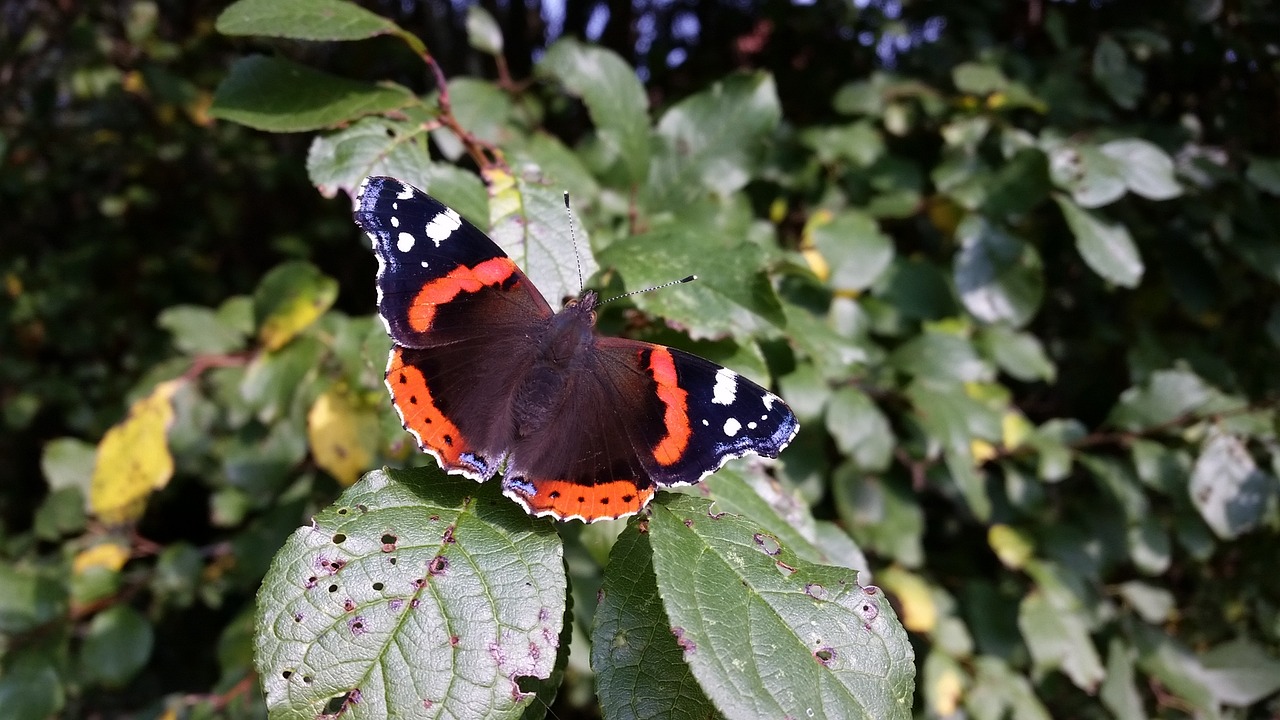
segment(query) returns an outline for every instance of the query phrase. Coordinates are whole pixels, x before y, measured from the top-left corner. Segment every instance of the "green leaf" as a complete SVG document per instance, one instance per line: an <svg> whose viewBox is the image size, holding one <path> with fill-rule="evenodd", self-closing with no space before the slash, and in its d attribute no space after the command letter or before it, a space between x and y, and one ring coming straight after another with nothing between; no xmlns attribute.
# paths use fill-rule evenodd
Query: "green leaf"
<svg viewBox="0 0 1280 720"><path fill-rule="evenodd" d="M190 355L203 354L225 354L243 349L248 335L240 328L224 323L218 312L206 307L190 305L178 305L166 309L160 313L156 324L171 333L175 347L181 352Z"/></svg>
<svg viewBox="0 0 1280 720"><path fill-rule="evenodd" d="M831 269L828 285L838 291L862 291L874 284L888 268L894 257L894 248L891 239L881 231L877 222L869 215L856 211L844 211L836 215L816 218L812 225L812 239L818 250Z"/></svg>
<svg viewBox="0 0 1280 720"><path fill-rule="evenodd" d="M1126 172L1120 162L1093 145L1063 144L1049 150L1050 176L1055 186L1070 192L1075 203L1084 208L1097 208L1118 200L1125 194L1127 187Z"/></svg>
<svg viewBox="0 0 1280 720"><path fill-rule="evenodd" d="M1141 70L1135 67L1129 62L1125 50L1116 40L1109 36L1102 36L1094 50L1092 65L1093 77L1120 107L1131 110L1136 107L1145 90L1145 77Z"/></svg>
<svg viewBox="0 0 1280 720"><path fill-rule="evenodd" d="M428 192L429 176L422 170L432 164L425 146L425 135L421 129L409 123L392 121L378 116L360 119L347 128L314 139L308 152L307 168L311 181L327 197L334 197L340 189L354 197L356 188L365 177L373 175L391 176Z"/></svg>
<svg viewBox="0 0 1280 720"><path fill-rule="evenodd" d="M239 388L240 396L259 419L268 422L279 418L288 410L290 402L306 378L315 372L320 358L325 349L321 342L311 337L302 337L278 351L261 353L252 360L240 381Z"/></svg>
<svg viewBox="0 0 1280 720"><path fill-rule="evenodd" d="M1206 439L1192 471L1189 487L1192 502L1210 527L1221 539L1234 539L1257 527L1262 521L1278 487L1276 478L1260 469L1240 438L1220 431L1215 428Z"/></svg>
<svg viewBox="0 0 1280 720"><path fill-rule="evenodd" d="M845 162L856 168L867 169L884 156L886 150L884 140L876 123L866 120L835 126L822 126L807 128L800 133L800 140L807 148L811 149L819 162L825 165Z"/></svg>
<svg viewBox="0 0 1280 720"><path fill-rule="evenodd" d="M649 171L651 143L647 95L633 68L614 52L602 47L585 45L571 38L562 38L549 48L538 66L539 72L557 79L572 95L582 98L606 152L625 165L628 183L635 186L644 181Z"/></svg>
<svg viewBox="0 0 1280 720"><path fill-rule="evenodd" d="M919 568L923 562L924 514L909 484L893 476L879 477L863 473L849 462L837 469L831 482L837 509L843 523L858 544L870 551L890 557L907 568Z"/></svg>
<svg viewBox="0 0 1280 720"><path fill-rule="evenodd" d="M1082 208L1064 196L1055 195L1054 199L1059 205L1070 228L1076 239L1076 247L1088 266L1106 280L1125 287L1136 287L1141 280L1145 270L1141 257L1126 227L1121 223L1109 224L1091 212Z"/></svg>
<svg viewBox="0 0 1280 720"><path fill-rule="evenodd" d="M1000 369L1017 379L1024 382L1046 381L1052 383L1056 376L1056 367L1047 355L1044 348L1036 336L1028 332L1019 332L1006 326L994 325L980 329L976 342L979 348L998 365Z"/></svg>
<svg viewBox="0 0 1280 720"><path fill-rule="evenodd" d="M1040 701L1031 683L1024 675L1014 672L1003 659L987 655L980 655L975 660L976 671L972 688L964 695L965 707L976 720L1003 720L1008 717L1020 720L1051 720L1052 716Z"/></svg>
<svg viewBox="0 0 1280 720"><path fill-rule="evenodd" d="M660 598L652 561L652 551L647 535L639 532L634 520L617 539L611 551L594 618L591 649L591 664L595 674L596 690L604 717L614 720L637 718L710 718L718 716L714 706L698 685L691 668L685 663Z"/></svg>
<svg viewBox="0 0 1280 720"><path fill-rule="evenodd" d="M710 501L689 496L665 495L654 504L650 524L654 569L673 634L696 678L720 710L730 717L805 717L816 709L838 709L845 718L910 718L914 675L913 654L905 633L882 591L857 585L855 570L810 564L753 522L730 514L716 514ZM749 631L725 632L730 627Z"/></svg>
<svg viewBox="0 0 1280 720"><path fill-rule="evenodd" d="M48 442L43 449L40 462L42 472L51 491L55 491L67 488L78 488L87 498L96 455L96 446L75 438L58 438Z"/></svg>
<svg viewBox="0 0 1280 720"><path fill-rule="evenodd" d="M41 502L35 512L33 528L36 536L44 540L55 541L67 535L79 533L84 529L87 517L85 493L78 487L65 487L51 492Z"/></svg>
<svg viewBox="0 0 1280 720"><path fill-rule="evenodd" d="M516 107L511 96L492 82L470 77L461 77L448 81L448 87L452 110L460 126L480 140L503 146L511 141L517 133L511 126ZM464 148L459 139L448 128L440 127L432 132L432 137L447 160L456 161L464 154Z"/></svg>
<svg viewBox="0 0 1280 720"><path fill-rule="evenodd" d="M154 641L154 631L149 620L136 610L126 605L113 605L97 615L90 621L80 655L80 660L85 676L92 681L110 688L123 687L140 671L150 658Z"/></svg>
<svg viewBox="0 0 1280 720"><path fill-rule="evenodd" d="M1246 637L1219 644L1204 654L1201 659L1204 669L1204 680L1218 700L1226 704L1243 708L1259 702L1280 690L1280 661L1257 643Z"/></svg>
<svg viewBox="0 0 1280 720"><path fill-rule="evenodd" d="M1063 671L1077 687L1092 694L1105 676L1100 657L1090 638L1088 624L1081 611L1055 607L1043 593L1035 592L1024 599L1019 607L1018 626L1026 642L1036 668L1041 671L1054 669Z"/></svg>
<svg viewBox="0 0 1280 720"><path fill-rule="evenodd" d="M501 30L497 22L487 10L478 5L472 5L467 8L466 27L469 45L479 51L495 57L502 55L504 45Z"/></svg>
<svg viewBox="0 0 1280 720"><path fill-rule="evenodd" d="M847 386L836 391L827 406L826 425L840 450L858 469L869 472L884 472L891 462L895 439L888 420L872 400L863 391L851 386Z"/></svg>
<svg viewBox="0 0 1280 720"><path fill-rule="evenodd" d="M1280 196L1280 158L1254 156L1250 160L1245 176L1248 181L1261 190L1272 195Z"/></svg>
<svg viewBox="0 0 1280 720"><path fill-rule="evenodd" d="M518 718L535 700L520 683L552 676L567 599L562 547L550 522L530 520L518 506L499 495L498 483L480 484L433 469L373 471L291 536L274 560L259 594L255 660L272 717L318 717L331 702L355 718L417 715L426 707L451 716Z"/></svg>
<svg viewBox="0 0 1280 720"><path fill-rule="evenodd" d="M254 293L254 315L259 339L268 350L279 350L322 315L335 301L338 291L337 281L325 275L313 265L304 261L292 261L276 266L263 277Z"/></svg>
<svg viewBox="0 0 1280 720"><path fill-rule="evenodd" d="M762 271L764 253L758 247L740 240L724 241L707 232L682 225L664 227L642 235L631 236L612 243L601 254L601 262L616 269L631 291L662 284L691 274L699 276L697 281L659 292L645 293L633 297L638 307L687 328L694 339L730 336L745 339L757 334L773 332L785 322L781 303L767 277Z"/></svg>
<svg viewBox="0 0 1280 720"><path fill-rule="evenodd" d="M1112 638L1108 648L1105 679L1099 691L1100 699L1116 718L1143 720L1147 717L1144 709L1142 696L1138 692L1135 680L1134 663L1136 653L1121 638Z"/></svg>
<svg viewBox="0 0 1280 720"><path fill-rule="evenodd" d="M1026 324L1035 315L1043 299L1045 284L1042 261L1035 247L1007 233L979 216L970 215L956 228L961 247L954 260L954 278L961 300L972 315L987 323L1006 322L1016 327Z"/></svg>
<svg viewBox="0 0 1280 720"><path fill-rule="evenodd" d="M1206 710L1216 706L1216 698L1204 679L1204 669L1198 656L1176 639L1168 635L1162 630L1142 624L1132 624L1134 644L1138 651L1138 666L1147 674L1159 681L1177 697L1188 703L1195 709Z"/></svg>
<svg viewBox="0 0 1280 720"><path fill-rule="evenodd" d="M594 275L599 268L585 227L576 226L576 246L567 238L568 218L565 211L563 190L516 175L509 186L498 188L490 204L492 219L490 237L504 249L526 273L553 308L561 307L565 299L579 296L584 280Z"/></svg>
<svg viewBox="0 0 1280 720"><path fill-rule="evenodd" d="M760 166L767 141L781 120L781 106L772 76L764 73L733 75L708 90L684 99L665 112L657 126L662 151L654 158L648 183L654 207L671 206L709 191L724 197L744 187ZM724 123L725 118L732 118L734 122Z"/></svg>
<svg viewBox="0 0 1280 720"><path fill-rule="evenodd" d="M1153 200L1166 200L1182 195L1182 189L1174 177L1174 162L1160 147L1135 137L1107 142L1098 148L1102 153L1115 160L1129 190L1143 197Z"/></svg>
<svg viewBox="0 0 1280 720"><path fill-rule="evenodd" d="M408 89L392 85L375 86L324 73L296 63L272 57L251 56L235 61L228 75L218 86L210 112L214 117L233 121L260 130L275 132L301 132L336 126L366 116L404 108L418 101Z"/></svg>
<svg viewBox="0 0 1280 720"><path fill-rule="evenodd" d="M358 40L395 32L399 28L389 20L344 0L239 0L225 9L217 19L215 27L218 32L228 35L245 35L279 37L301 40L334 41Z"/></svg>
<svg viewBox="0 0 1280 720"><path fill-rule="evenodd" d="M0 706L9 720L46 720L57 715L65 704L66 689L49 650L28 648L27 649L7 652L0 667Z"/></svg>
<svg viewBox="0 0 1280 720"><path fill-rule="evenodd" d="M868 352L860 345L837 330L830 315L823 317L794 303L786 303L781 306L786 320L786 335L800 353L814 362L810 367L816 371L815 379L820 380L824 378L842 382L847 379L857 364L868 362ZM819 391L826 395L825 385Z"/></svg>
<svg viewBox="0 0 1280 720"><path fill-rule="evenodd" d="M1155 371L1143 385L1131 387L1122 392L1117 403L1109 414L1108 423L1126 430L1139 431L1173 422L1184 416L1192 416L1218 397L1218 392L1192 371L1180 369Z"/></svg>
<svg viewBox="0 0 1280 720"><path fill-rule="evenodd" d="M1009 83L1008 79L998 67L974 62L964 62L952 68L952 80L957 89L962 92L978 95L986 95L990 93L1005 89Z"/></svg>
<svg viewBox="0 0 1280 720"><path fill-rule="evenodd" d="M951 316L959 311L947 276L940 266L919 258L905 258L900 255L895 258L888 272L881 277L873 291L906 319L935 320Z"/></svg>
<svg viewBox="0 0 1280 720"><path fill-rule="evenodd" d="M1120 597L1124 599L1143 620L1154 625L1159 625L1169 620L1176 608L1177 601L1173 594L1163 588L1140 581L1128 581L1119 585L1117 590Z"/></svg>
<svg viewBox="0 0 1280 720"><path fill-rule="evenodd" d="M968 339L949 332L928 330L900 345L888 358L888 364L909 376L946 381L956 380L964 382L989 379L992 374L990 367L984 362Z"/></svg>
<svg viewBox="0 0 1280 720"><path fill-rule="evenodd" d="M48 575L26 567L17 567L12 563L2 563L0 567L0 633L14 635L33 630L51 621L66 610L66 588L61 578L56 580Z"/></svg>

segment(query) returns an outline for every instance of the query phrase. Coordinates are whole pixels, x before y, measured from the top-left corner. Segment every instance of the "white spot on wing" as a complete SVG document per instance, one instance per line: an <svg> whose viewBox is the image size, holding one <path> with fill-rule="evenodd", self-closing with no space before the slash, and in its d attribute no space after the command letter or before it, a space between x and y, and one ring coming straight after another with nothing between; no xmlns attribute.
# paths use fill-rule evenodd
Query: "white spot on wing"
<svg viewBox="0 0 1280 720"><path fill-rule="evenodd" d="M420 263L421 267L425 268L429 266L428 265L427 261L421 261Z"/></svg>
<svg viewBox="0 0 1280 720"><path fill-rule="evenodd" d="M729 405L733 403L736 397L737 379L737 374L726 368L722 368L717 371L715 384L713 390L713 395L712 402L716 404Z"/></svg>
<svg viewBox="0 0 1280 720"><path fill-rule="evenodd" d="M415 243L415 239L413 235L407 232L399 232L397 247L402 253L407 253L411 251Z"/></svg>
<svg viewBox="0 0 1280 720"><path fill-rule="evenodd" d="M754 421L747 423L748 430L749 429L753 430L757 428L757 423Z"/></svg>
<svg viewBox="0 0 1280 720"><path fill-rule="evenodd" d="M457 212L452 209L446 208L443 212L439 213L427 224L425 229L428 237L435 242L437 247L461 226L461 221Z"/></svg>
<svg viewBox="0 0 1280 720"><path fill-rule="evenodd" d="M726 420L723 429L725 435L731 437L735 436L741 428L741 424L736 418L730 418Z"/></svg>
<svg viewBox="0 0 1280 720"><path fill-rule="evenodd" d="M776 396L769 394L765 394L762 399L764 405L767 410L772 410L773 406Z"/></svg>
<svg viewBox="0 0 1280 720"><path fill-rule="evenodd" d="M390 221L392 227L399 227L399 221L397 216L391 216Z"/></svg>
<svg viewBox="0 0 1280 720"><path fill-rule="evenodd" d="M709 426L709 421L703 418L702 423L705 426Z"/></svg>
<svg viewBox="0 0 1280 720"><path fill-rule="evenodd" d="M407 185L403 185L401 192L396 195L396 198L402 200L407 200L413 197L413 189Z"/></svg>

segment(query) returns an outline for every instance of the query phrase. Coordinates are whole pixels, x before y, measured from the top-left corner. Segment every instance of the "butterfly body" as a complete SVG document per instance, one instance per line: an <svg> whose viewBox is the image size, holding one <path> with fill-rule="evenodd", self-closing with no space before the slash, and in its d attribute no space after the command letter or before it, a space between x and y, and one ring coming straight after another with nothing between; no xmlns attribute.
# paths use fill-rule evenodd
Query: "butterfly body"
<svg viewBox="0 0 1280 720"><path fill-rule="evenodd" d="M556 313L510 258L483 233L436 200L393 178L369 177L361 186L355 218L371 239L378 262L379 312L394 342L385 379L404 426L444 469L484 482L503 468L503 492L534 514L587 521L626 516L644 508L657 488L695 483L730 459L752 452L775 458L799 429L795 417L779 397L731 371L689 353L659 345L599 335L595 329L596 294L588 291Z"/></svg>

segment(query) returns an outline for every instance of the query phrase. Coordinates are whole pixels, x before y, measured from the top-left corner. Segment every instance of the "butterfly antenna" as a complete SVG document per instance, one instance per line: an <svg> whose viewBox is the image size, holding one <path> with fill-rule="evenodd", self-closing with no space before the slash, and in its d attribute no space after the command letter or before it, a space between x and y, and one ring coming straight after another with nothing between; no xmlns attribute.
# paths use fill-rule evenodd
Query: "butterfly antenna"
<svg viewBox="0 0 1280 720"><path fill-rule="evenodd" d="M563 195L568 219L571 241L577 269L577 273L579 281L579 294L581 294L584 288L581 258L577 248L575 227L573 213L571 208L569 192L566 190Z"/></svg>
<svg viewBox="0 0 1280 720"><path fill-rule="evenodd" d="M597 303L597 306L609 302L640 294L694 281L699 278L695 275L690 275L681 279L675 280L655 286L629 292L619 295Z"/></svg>

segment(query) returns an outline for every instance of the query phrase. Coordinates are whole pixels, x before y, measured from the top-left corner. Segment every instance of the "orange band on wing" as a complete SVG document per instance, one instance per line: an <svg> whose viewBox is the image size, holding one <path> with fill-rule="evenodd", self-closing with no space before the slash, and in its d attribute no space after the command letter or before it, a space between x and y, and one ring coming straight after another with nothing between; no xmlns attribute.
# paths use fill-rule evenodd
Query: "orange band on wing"
<svg viewBox="0 0 1280 720"><path fill-rule="evenodd" d="M664 423L667 433L652 449L653 454L658 463L664 466L671 466L680 460L688 444L691 434L688 411L687 392L679 387L673 356L666 348L654 347L651 353L649 369L657 385L657 395L664 405Z"/></svg>
<svg viewBox="0 0 1280 720"><path fill-rule="evenodd" d="M470 449L456 426L442 413L433 400L425 377L415 366L403 364L402 350L397 348L388 367L386 382L391 391L393 401L401 416L405 427L417 436L422 446L435 452L446 469L470 468L467 464L460 462L460 455Z"/></svg>
<svg viewBox="0 0 1280 720"><path fill-rule="evenodd" d="M500 284L517 271L517 265L508 257L496 257L482 262L473 267L460 266L444 276L425 284L415 297L408 310L408 323L413 331L423 333L430 329L438 305L454 299L458 294L475 292L489 285Z"/></svg>
<svg viewBox="0 0 1280 720"><path fill-rule="evenodd" d="M551 514L558 519L577 517L587 522L603 519L610 519L636 513L647 505L654 495L654 487L639 489L633 480L620 480L590 485L585 485L563 480L537 480L528 482L537 490L530 494L519 488L508 486L508 492L517 494L530 512L537 515Z"/></svg>

